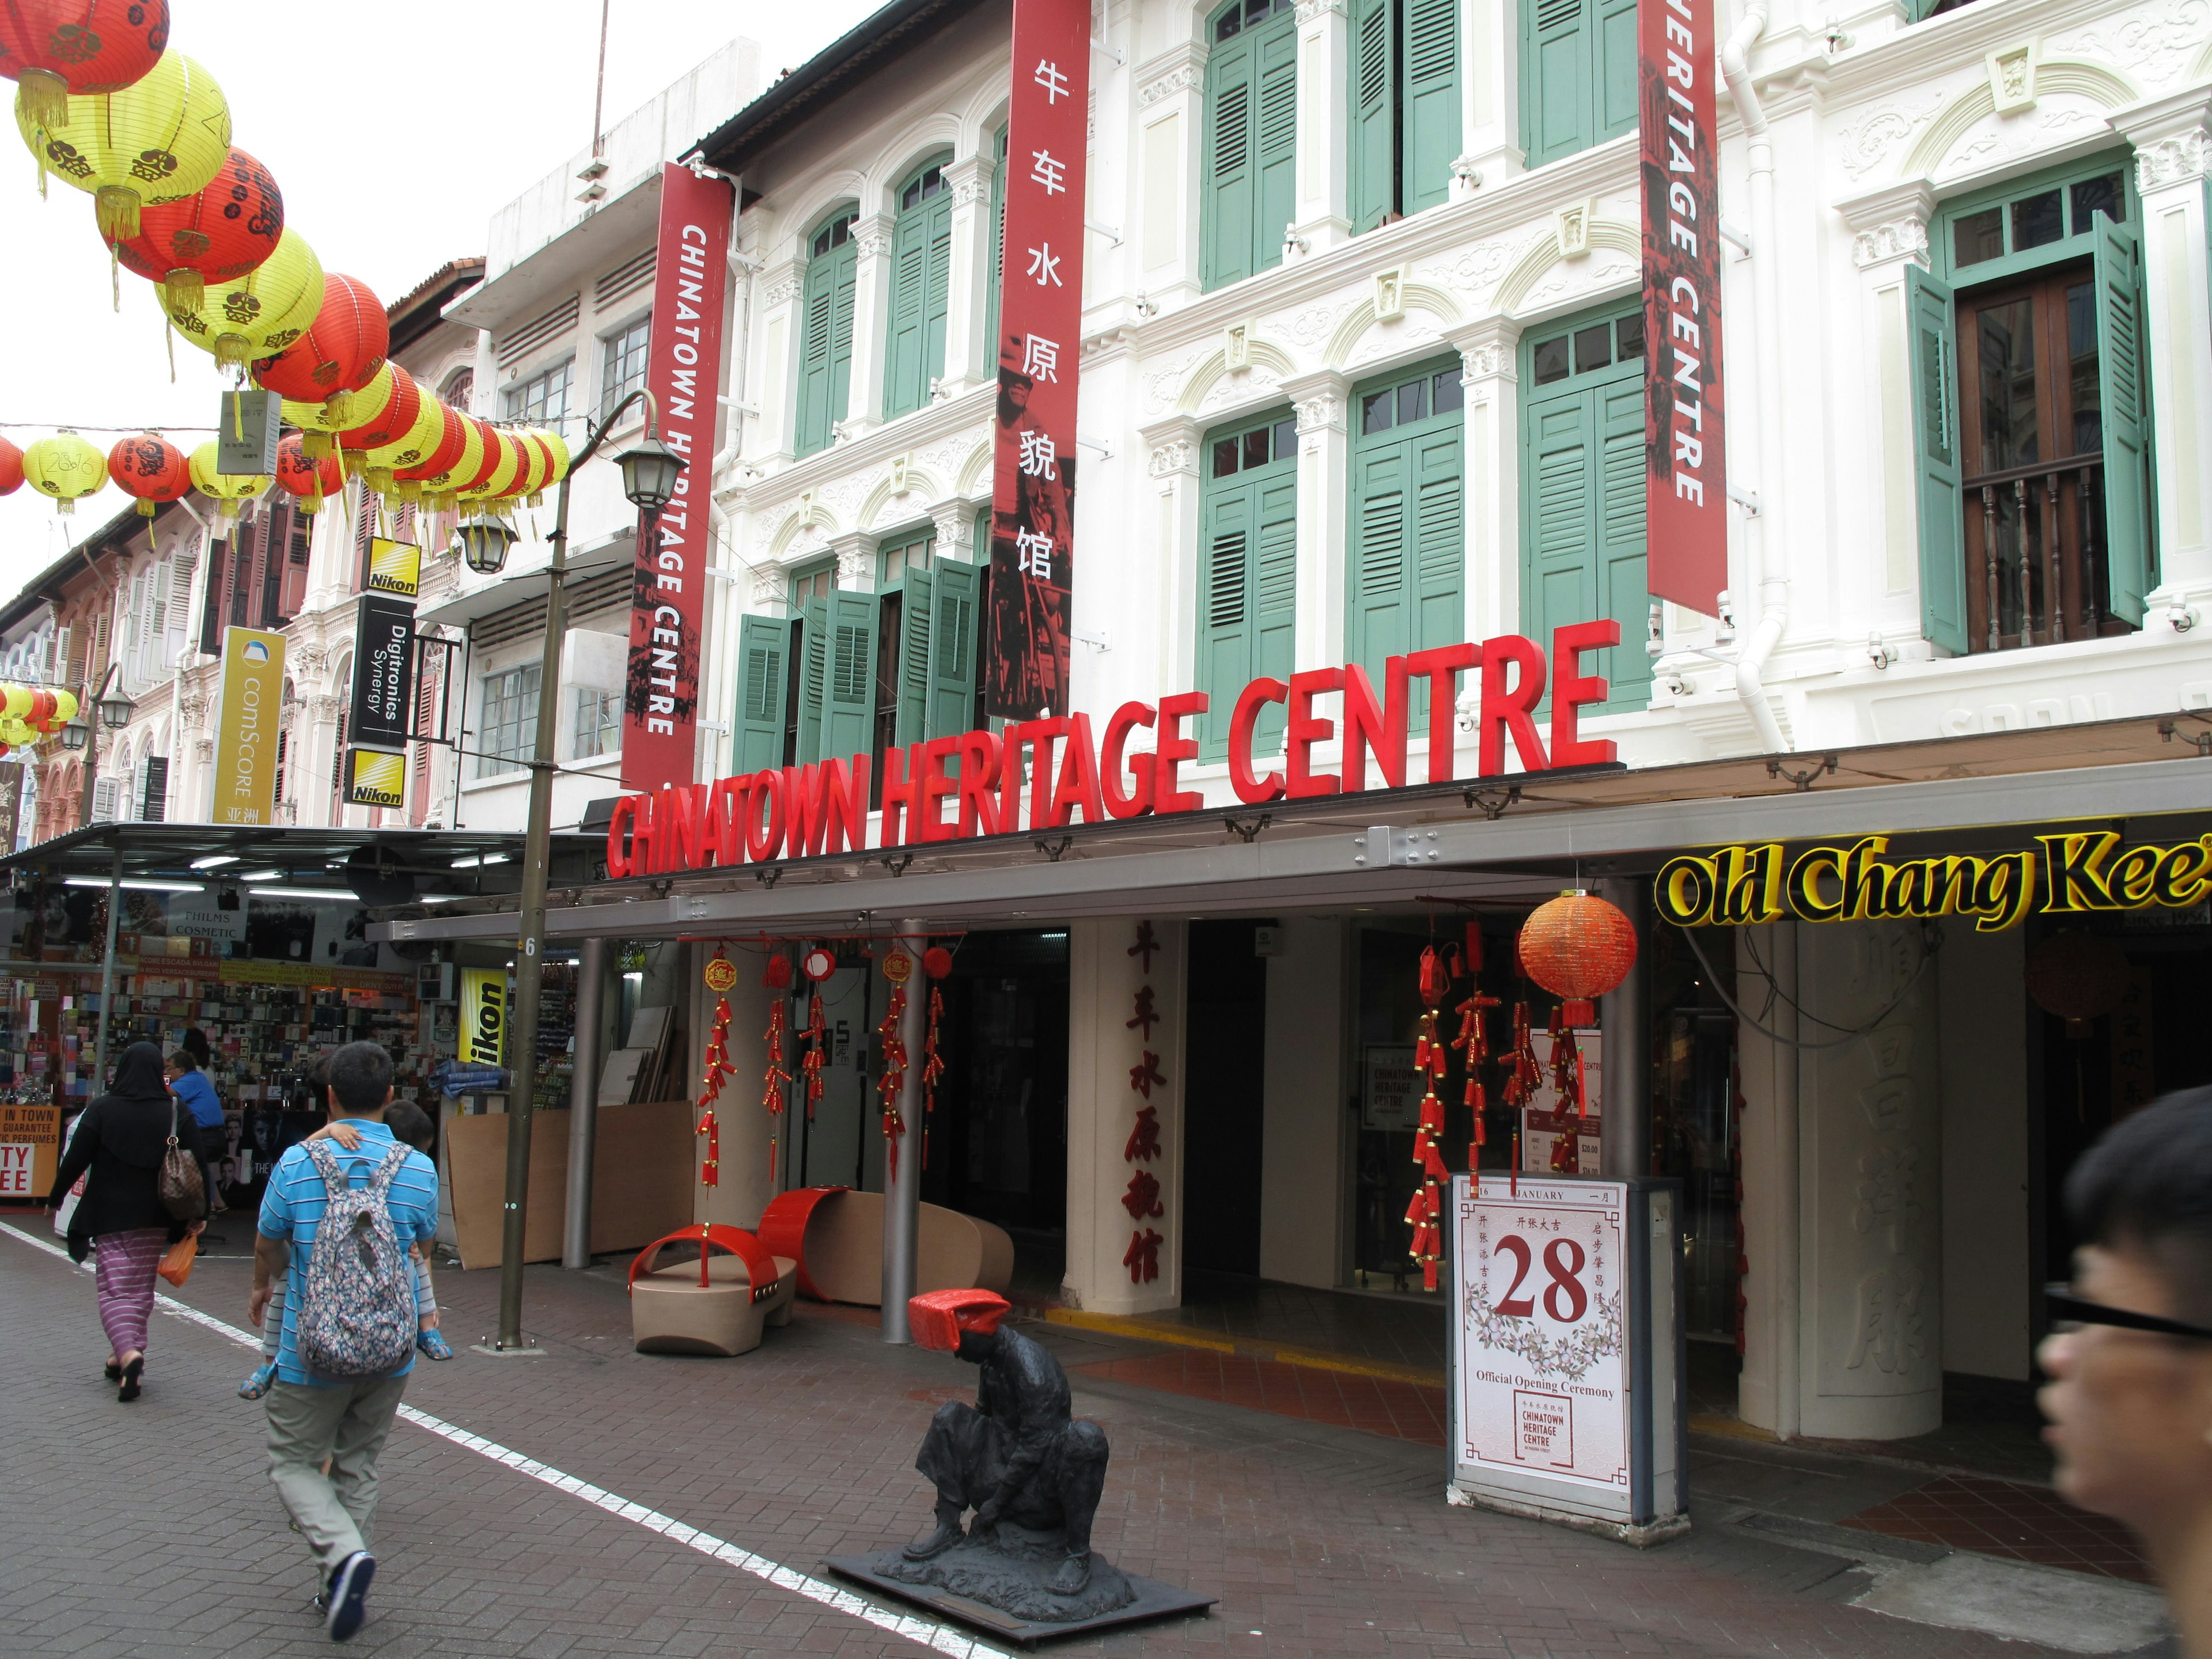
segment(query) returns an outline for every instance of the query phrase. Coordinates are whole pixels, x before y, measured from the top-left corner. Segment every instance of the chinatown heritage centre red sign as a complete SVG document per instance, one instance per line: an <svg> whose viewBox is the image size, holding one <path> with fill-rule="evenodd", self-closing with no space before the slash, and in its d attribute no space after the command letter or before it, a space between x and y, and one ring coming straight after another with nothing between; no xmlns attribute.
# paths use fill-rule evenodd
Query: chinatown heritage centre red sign
<svg viewBox="0 0 2212 1659"><path fill-rule="evenodd" d="M1007 720L1064 716L1069 706L1078 383L1083 264L1091 14L1088 0L1013 0L1012 58L998 354L999 365L984 670L986 713Z"/></svg>
<svg viewBox="0 0 2212 1659"><path fill-rule="evenodd" d="M679 163L664 166L646 385L658 407L660 440L688 460L670 503L658 513L641 513L637 536L629 651L623 702L623 774L625 783L647 788L691 782L696 772L696 737L706 586L709 580L708 466L715 442L727 249L732 208L731 186L720 177L700 178Z"/></svg>
<svg viewBox="0 0 2212 1659"><path fill-rule="evenodd" d="M1714 82L1717 53L1711 0L1638 0L1643 277L1645 317L1648 588L1653 595L1706 616L1717 617L1728 578L1721 301L1721 245Z"/></svg>
<svg viewBox="0 0 2212 1659"><path fill-rule="evenodd" d="M1227 763L1232 790L1247 805L1401 787L1408 784L1409 690L1418 679L1428 689L1428 784L1452 782L1457 699L1462 674L1477 690L1477 776L1504 775L1509 738L1522 773L1603 763L1616 758L1613 741L1580 735L1580 710L1608 696L1607 679L1583 671L1585 654L1620 643L1619 623L1603 619L1556 628L1548 655L1534 640L1510 635L1389 658L1379 690L1359 665L1256 678L1244 687L1231 707ZM1097 729L1087 714L1037 717L886 750L875 847L891 848L1195 811L1205 802L1178 775L1200 752L1190 724L1210 708L1206 692L1188 692L1122 704ZM612 811L606 848L608 876L617 878L860 850L869 847L870 755L623 795ZM1260 772L1253 739L1261 714L1275 705L1285 708L1285 742L1279 769ZM1340 741L1339 772L1325 771L1316 750ZM1551 702L1549 743L1534 720L1548 685ZM1135 746L1139 732L1152 734L1148 749Z"/></svg>

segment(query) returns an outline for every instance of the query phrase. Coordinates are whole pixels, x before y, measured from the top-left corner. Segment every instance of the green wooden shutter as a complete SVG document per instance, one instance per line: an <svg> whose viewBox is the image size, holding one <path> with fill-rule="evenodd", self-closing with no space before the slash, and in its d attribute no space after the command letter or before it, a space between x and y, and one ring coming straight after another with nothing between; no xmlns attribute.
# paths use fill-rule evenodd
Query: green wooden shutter
<svg viewBox="0 0 2212 1659"><path fill-rule="evenodd" d="M1410 650L1413 628L1413 599L1407 565L1413 492L1409 440L1375 445L1355 453L1351 545L1347 558L1351 589L1347 616L1346 657L1365 668L1375 683L1381 685L1388 657Z"/></svg>
<svg viewBox="0 0 2212 1659"><path fill-rule="evenodd" d="M964 733L973 724L977 653L975 641L981 571L976 565L949 560L935 564L929 573L932 587L933 637L927 674L928 737L943 737Z"/></svg>
<svg viewBox="0 0 2212 1659"><path fill-rule="evenodd" d="M800 701L797 726L797 763L805 765L819 760L828 696L830 653L829 604L823 597L805 600L800 608L799 693Z"/></svg>
<svg viewBox="0 0 2212 1659"><path fill-rule="evenodd" d="M736 771L746 774L781 765L785 731L786 656L791 628L786 618L747 614L741 618L739 647L742 666L734 753Z"/></svg>
<svg viewBox="0 0 2212 1659"><path fill-rule="evenodd" d="M1295 12L1286 12L1253 39L1257 59L1257 94L1254 131L1255 170L1252 267L1256 271L1281 264L1285 235L1296 214L1297 58L1297 43Z"/></svg>
<svg viewBox="0 0 2212 1659"><path fill-rule="evenodd" d="M1650 658L1644 647L1649 617L1644 387L1640 372L1634 378L1597 388L1593 394L1600 459L1597 499L1596 550L1598 584L1597 608L1589 616L1613 619L1620 625L1622 645L1595 653L1589 659L1608 681L1610 695L1602 707L1608 712L1644 708L1650 698Z"/></svg>
<svg viewBox="0 0 2212 1659"><path fill-rule="evenodd" d="M1206 124L1202 161L1205 192L1202 201L1201 282L1209 289L1252 275L1255 169L1253 151L1254 40L1241 36L1221 46L1207 64Z"/></svg>
<svg viewBox="0 0 2212 1659"><path fill-rule="evenodd" d="M1582 147L1601 143L1637 129L1639 120L1637 15L1637 0L1589 0L1596 14L1595 78L1592 93L1596 129Z"/></svg>
<svg viewBox="0 0 2212 1659"><path fill-rule="evenodd" d="M1405 0L1407 40L1402 60L1405 65L1403 211L1410 214L1443 203L1448 197L1452 162L1459 154L1462 143L1458 77L1458 0ZM1634 0L1626 0L1632 26Z"/></svg>
<svg viewBox="0 0 2212 1659"><path fill-rule="evenodd" d="M1251 676L1252 633L1251 574L1255 535L1252 493L1249 488L1231 487L1210 490L1203 508L1198 574L1197 689L1209 696L1209 706L1201 720L1205 759L1224 757L1233 700Z"/></svg>
<svg viewBox="0 0 2212 1659"><path fill-rule="evenodd" d="M1649 702L1650 667L1643 646L1649 606L1645 504L1644 387L1640 374L1533 400L1524 414L1523 630L1547 647L1553 629L1568 623L1610 617L1620 624L1624 643L1584 659L1610 682L1607 712L1641 708Z"/></svg>
<svg viewBox="0 0 2212 1659"><path fill-rule="evenodd" d="M884 404L886 420L920 408L929 401L929 380L943 374L951 245L951 195L942 191L901 215L894 228Z"/></svg>
<svg viewBox="0 0 2212 1659"><path fill-rule="evenodd" d="M1459 643L1467 637L1463 585L1465 560L1463 439L1455 423L1408 440L1408 461L1413 488L1409 566L1413 578L1411 649L1427 649Z"/></svg>
<svg viewBox="0 0 2212 1659"><path fill-rule="evenodd" d="M945 374L949 312L952 198L950 189L933 201L928 232L928 250L926 264L921 403L930 401L930 381Z"/></svg>
<svg viewBox="0 0 2212 1659"><path fill-rule="evenodd" d="M1259 479L1249 486L1253 497L1254 552L1250 563L1251 659L1244 678L1226 690L1231 703L1247 679L1265 676L1287 681L1296 667L1297 581L1297 483L1294 465L1275 477ZM1264 709L1255 728L1255 753L1272 753L1280 746L1285 724L1285 710L1278 704Z"/></svg>
<svg viewBox="0 0 2212 1659"><path fill-rule="evenodd" d="M1951 289L1915 265L1905 265L1905 294L1918 538L1923 635L1938 649L1960 656L1968 652L1960 459L1958 453L1957 369Z"/></svg>
<svg viewBox="0 0 2212 1659"><path fill-rule="evenodd" d="M994 136L994 164L991 179L991 275L986 298L985 337L988 343L987 374L995 374L1000 348L996 337L1003 276L1004 208L1007 147L1007 131L1001 127Z"/></svg>
<svg viewBox="0 0 2212 1659"><path fill-rule="evenodd" d="M1587 148L1595 128L1591 107L1594 60L1592 19L1588 15L1589 0L1532 0L1522 6L1522 127L1527 165L1533 168Z"/></svg>
<svg viewBox="0 0 2212 1659"><path fill-rule="evenodd" d="M897 741L903 745L927 739L930 707L931 620L933 615L934 574L932 570L908 568L902 577L901 638L897 645Z"/></svg>
<svg viewBox="0 0 2212 1659"><path fill-rule="evenodd" d="M1355 234L1375 228L1395 208L1396 193L1396 103L1394 63L1392 0L1353 0L1350 27L1351 170L1348 207Z"/></svg>
<svg viewBox="0 0 2212 1659"><path fill-rule="evenodd" d="M827 605L827 674L817 759L840 759L871 751L872 738L874 651L878 598L874 593L838 589L830 595Z"/></svg>
<svg viewBox="0 0 2212 1659"><path fill-rule="evenodd" d="M795 453L802 457L828 447L834 422L846 416L848 400L856 265L856 246L849 240L809 262L802 300L804 311Z"/></svg>
<svg viewBox="0 0 2212 1659"><path fill-rule="evenodd" d="M2140 239L2135 228L2099 214L2094 222L2093 246L2096 292L2109 613L2138 627L2145 618L2145 598L2155 581L2152 556L2153 499L2149 484L2149 461Z"/></svg>

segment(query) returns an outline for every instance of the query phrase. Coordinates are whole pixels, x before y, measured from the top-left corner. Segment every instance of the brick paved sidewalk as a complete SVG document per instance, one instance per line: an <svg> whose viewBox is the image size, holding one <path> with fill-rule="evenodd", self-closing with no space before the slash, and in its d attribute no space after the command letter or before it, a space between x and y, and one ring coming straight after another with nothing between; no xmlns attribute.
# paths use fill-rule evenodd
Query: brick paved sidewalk
<svg viewBox="0 0 2212 1659"><path fill-rule="evenodd" d="M1444 1505L1434 1449L1078 1375L1077 1409L1106 1424L1115 1451L1096 1543L1121 1565L1222 1598L1212 1618L1052 1649L1066 1654L1483 1656L1486 1659L1772 1654L1877 1659L2031 1659L2051 1650L1893 1620L1841 1604L1866 1583L1842 1560L1713 1527L1644 1553L1561 1530ZM23 1656L297 1656L329 1650L306 1606L313 1574L264 1481L260 1410L232 1395L252 1356L220 1334L157 1313L143 1402L120 1407L97 1370L103 1354L89 1277L15 1239L0 1238L0 1651ZM934 1406L972 1387L973 1373L944 1355L884 1348L849 1314L810 1308L754 1355L726 1362L633 1355L618 1282L532 1269L526 1322L549 1357L418 1366L410 1405L805 1574L825 1556L900 1542L927 1526L929 1498L910 1459ZM920 1654L915 1643L708 1556L404 1423L385 1458L378 1589L356 1653L496 1659L608 1654ZM439 1292L457 1348L492 1324L495 1276L441 1273ZM242 1327L246 1263L204 1261L180 1299ZM1036 1328L1076 1366L1127 1355L1082 1333Z"/></svg>

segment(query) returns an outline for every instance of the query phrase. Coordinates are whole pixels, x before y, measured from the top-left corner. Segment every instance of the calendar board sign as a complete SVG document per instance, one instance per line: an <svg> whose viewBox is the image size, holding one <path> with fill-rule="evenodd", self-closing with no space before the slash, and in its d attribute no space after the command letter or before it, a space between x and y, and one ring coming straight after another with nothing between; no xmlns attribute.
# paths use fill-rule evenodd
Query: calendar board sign
<svg viewBox="0 0 2212 1659"><path fill-rule="evenodd" d="M1673 1182L1500 1173L1453 1176L1449 1241L1455 1301L1451 1437L1454 1498L1648 1541L1686 1528L1678 1252L1671 1247L1678 1194Z"/></svg>

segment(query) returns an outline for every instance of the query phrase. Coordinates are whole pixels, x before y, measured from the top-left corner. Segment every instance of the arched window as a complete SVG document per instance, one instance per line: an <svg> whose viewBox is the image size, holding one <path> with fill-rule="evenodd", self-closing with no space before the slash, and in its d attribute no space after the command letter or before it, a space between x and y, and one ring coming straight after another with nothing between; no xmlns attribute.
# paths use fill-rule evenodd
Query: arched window
<svg viewBox="0 0 2212 1659"><path fill-rule="evenodd" d="M858 212L849 206L839 209L811 235L802 301L803 314L794 453L800 458L829 447L835 422L845 417L848 402L857 251L851 239Z"/></svg>
<svg viewBox="0 0 2212 1659"><path fill-rule="evenodd" d="M883 410L885 420L920 408L930 402L931 381L944 371L951 230L951 192L940 160L917 169L899 187L893 237Z"/></svg>
<svg viewBox="0 0 2212 1659"><path fill-rule="evenodd" d="M1227 284L1280 264L1286 228L1295 215L1297 15L1293 0L1233 0L1211 22L1206 88L1206 111L1202 160L1201 281L1209 289Z"/></svg>

